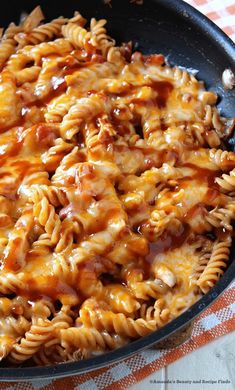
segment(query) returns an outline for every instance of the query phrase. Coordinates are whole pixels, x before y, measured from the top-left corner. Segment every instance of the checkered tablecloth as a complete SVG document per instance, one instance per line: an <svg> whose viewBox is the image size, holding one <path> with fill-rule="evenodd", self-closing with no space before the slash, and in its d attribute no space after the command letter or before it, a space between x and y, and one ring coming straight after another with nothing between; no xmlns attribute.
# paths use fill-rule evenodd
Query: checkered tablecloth
<svg viewBox="0 0 235 390"><path fill-rule="evenodd" d="M231 39L235 41L235 0L186 0L186 2L192 5L209 18L221 28L226 34L230 36Z"/></svg>
<svg viewBox="0 0 235 390"><path fill-rule="evenodd" d="M0 389L13 390L99 390L124 390L147 377L149 375L218 337L235 330L235 281L232 286L208 309L195 321L191 338L179 347L166 350L148 350L138 353L133 357L105 368L93 371L93 372L59 380L42 380L34 382L6 383L0 383ZM220 27L235 41L235 0L187 0L187 2L194 6L211 19Z"/></svg>

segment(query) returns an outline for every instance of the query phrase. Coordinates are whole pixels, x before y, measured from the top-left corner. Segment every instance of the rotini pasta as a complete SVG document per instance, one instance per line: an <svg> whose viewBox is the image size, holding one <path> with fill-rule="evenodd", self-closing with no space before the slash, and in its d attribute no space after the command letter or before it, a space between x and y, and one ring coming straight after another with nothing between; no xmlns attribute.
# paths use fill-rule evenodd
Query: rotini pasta
<svg viewBox="0 0 235 390"><path fill-rule="evenodd" d="M149 306L146 304L141 305L140 312L140 317L144 319L147 322L156 322L156 326L160 327L164 325L165 323L169 321L170 317L170 310L167 308L165 308L165 303L163 299L158 299L157 301L156 299L154 306Z"/></svg>
<svg viewBox="0 0 235 390"><path fill-rule="evenodd" d="M103 97L97 94L86 98L82 98L69 110L68 114L65 115L61 124L61 134L64 139L71 139L79 130L84 120L93 120L91 119L104 111L109 109L109 106Z"/></svg>
<svg viewBox="0 0 235 390"><path fill-rule="evenodd" d="M71 22L66 25L62 27L62 32L65 38L72 42L74 46L79 48L83 48L90 51L93 47L90 43L91 33L87 31L87 30L76 23L71 23Z"/></svg>
<svg viewBox="0 0 235 390"><path fill-rule="evenodd" d="M19 43L19 47L23 47L27 45L36 45L42 42L44 42L60 35L61 29L61 28L67 21L67 19L61 17L54 20L49 23L35 27L35 28L28 32L22 32L15 35L14 39Z"/></svg>
<svg viewBox="0 0 235 390"><path fill-rule="evenodd" d="M140 336L143 336L148 334L156 328L154 320L148 322L140 318L136 320L126 316L122 313L118 313L118 314L108 311L96 309L95 311L87 310L85 314L82 312L86 309L81 309L80 313L81 321L87 326L93 327L99 330L105 330L109 332L114 333L113 332L121 336L132 338L136 338Z"/></svg>
<svg viewBox="0 0 235 390"><path fill-rule="evenodd" d="M212 251L211 256L205 268L199 278L197 284L204 293L210 290L211 287L217 282L219 278L223 273L225 268L226 268L229 255L229 249L231 245L231 239L230 237L223 241L215 242Z"/></svg>
<svg viewBox="0 0 235 390"><path fill-rule="evenodd" d="M21 363L31 358L48 339L53 331L53 327L49 321L38 319L36 323L32 325L28 332L26 332L25 337L21 339L20 343L15 343L9 357L12 362L16 362Z"/></svg>
<svg viewBox="0 0 235 390"><path fill-rule="evenodd" d="M216 178L216 181L221 188L223 192L229 193L234 191L235 189L235 169L233 169L233 170L228 173L230 174L224 174L223 173L222 178Z"/></svg>
<svg viewBox="0 0 235 390"><path fill-rule="evenodd" d="M95 354L118 348L163 326L186 310L215 285L227 267L235 217L235 154L225 148L235 120L223 118L216 107L217 94L205 90L204 84L183 68L168 66L162 54L144 55L139 52L132 53L132 43L122 44L119 48L106 30L106 20L92 18L89 24L77 11L71 19L60 17L42 25L43 11L38 7L18 25L12 24L3 33L0 43L0 261L0 359L15 365L47 365L88 358Z"/></svg>
<svg viewBox="0 0 235 390"><path fill-rule="evenodd" d="M115 349L125 344L126 340L116 335L112 335L105 331L99 332L97 329L84 327L80 328L72 327L66 330L61 330L61 343L64 348L68 351L73 350L84 348L88 350L90 349L94 351L99 350L111 349Z"/></svg>
<svg viewBox="0 0 235 390"><path fill-rule="evenodd" d="M21 28L13 23L12 22L6 30L1 39L0 46L0 68L1 66L1 69L5 62L15 51L15 49L17 45L17 43L14 38L17 33L21 30Z"/></svg>

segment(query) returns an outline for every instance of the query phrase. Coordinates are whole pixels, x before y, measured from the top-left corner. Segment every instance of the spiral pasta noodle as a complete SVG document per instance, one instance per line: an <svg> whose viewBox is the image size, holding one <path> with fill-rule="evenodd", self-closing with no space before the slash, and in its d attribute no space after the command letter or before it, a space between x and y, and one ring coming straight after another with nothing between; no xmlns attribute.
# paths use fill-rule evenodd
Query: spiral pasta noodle
<svg viewBox="0 0 235 390"><path fill-rule="evenodd" d="M32 245L31 253L35 255L40 255L40 256L48 254L53 246L52 242L51 241L51 237L50 235L46 233L42 233L38 238Z"/></svg>
<svg viewBox="0 0 235 390"><path fill-rule="evenodd" d="M0 322L1 328L3 331L13 335L16 337L24 335L26 331L28 331L30 327L30 324L28 320L22 316L19 316L17 319L13 317L9 317L5 319L1 319L0 317Z"/></svg>
<svg viewBox="0 0 235 390"><path fill-rule="evenodd" d="M103 20L95 21L97 20L93 18L91 19L90 28L91 35L90 40L92 44L92 45L101 51L104 58L106 58L108 62L115 63L119 63L122 58L119 48L115 47L115 40L114 40L107 35L106 30L104 27L105 23L106 25L106 20L102 19Z"/></svg>
<svg viewBox="0 0 235 390"><path fill-rule="evenodd" d="M41 199L45 196L50 204L51 203L53 206L57 207L60 205L64 206L68 204L68 198L67 198L65 189L55 186L51 185L49 186L45 184L37 185L39 184L34 184L29 188L28 192L32 198L33 200L36 196L37 199Z"/></svg>
<svg viewBox="0 0 235 390"><path fill-rule="evenodd" d="M27 33L23 32L15 35L15 40L19 43L20 47L23 47L27 45L36 45L40 43L51 39L59 35L60 35L61 29L67 20L67 19L66 19L62 17L55 19L52 21L43 25L36 27L29 32Z"/></svg>
<svg viewBox="0 0 235 390"><path fill-rule="evenodd" d="M222 178L216 178L216 182L218 183L221 188L223 192L228 192L226 193L233 192L235 188L235 171L233 168L233 170L228 173L230 174L224 174L223 173Z"/></svg>
<svg viewBox="0 0 235 390"><path fill-rule="evenodd" d="M54 336L48 341L46 341L34 355L33 358L37 365L45 365L50 364L53 362L60 362L64 361L69 360L69 356L63 349L60 344L58 337L58 333L63 329L72 328L73 320L71 316L72 312L69 306L63 306L60 311L56 313L52 321L52 324L54 328Z"/></svg>
<svg viewBox="0 0 235 390"><path fill-rule="evenodd" d="M104 26L106 25L107 21L104 19L98 21L97 22L95 18L92 18L90 23L91 39L91 43L103 52L101 53L105 56L107 55L107 51L110 47L115 45L115 41L107 36L106 28Z"/></svg>
<svg viewBox="0 0 235 390"><path fill-rule="evenodd" d="M227 230L232 231L233 229L232 225L231 224L231 220L234 219L235 213L234 215L235 210L235 206L234 202L228 202L228 204L223 208L216 208L210 211L207 216L206 219L213 227L217 228L222 227Z"/></svg>
<svg viewBox="0 0 235 390"><path fill-rule="evenodd" d="M165 305L164 301L163 299L159 299L155 302L154 306L149 306L145 303L141 305L140 312L140 317L144 319L147 323L153 321L157 323L155 324L159 327L163 326L166 322L168 322L170 314L170 310L169 309L164 307Z"/></svg>
<svg viewBox="0 0 235 390"><path fill-rule="evenodd" d="M3 294L10 294L17 291L19 289L24 288L24 283L22 280L22 274L17 274L6 272L2 272L0 276L0 293Z"/></svg>
<svg viewBox="0 0 235 390"><path fill-rule="evenodd" d="M65 115L66 115L71 107L74 103L73 99L69 96L65 95L67 96L62 95L57 98L53 99L52 103L48 105L46 114L45 115L46 122L52 123L50 122L60 123ZM57 143L59 140L57 141L56 139Z"/></svg>
<svg viewBox="0 0 235 390"><path fill-rule="evenodd" d="M71 139L79 130L82 123L85 119L94 117L105 109L107 109L107 105L106 105L104 100L97 95L94 95L88 98L83 98L77 101L77 103L69 110L68 114L65 115L61 124L61 134L63 138L67 139Z"/></svg>
<svg viewBox="0 0 235 390"><path fill-rule="evenodd" d="M10 354L11 361L22 362L26 361L34 355L50 336L51 332L53 331L53 327L50 322L45 320L39 319L36 323L32 325L28 332L26 332L25 337L21 339L20 344L15 344Z"/></svg>
<svg viewBox="0 0 235 390"><path fill-rule="evenodd" d="M114 335L110 335L107 331L100 332L96 329L92 328L85 328L87 327L79 328L72 327L68 329L61 331L61 344L65 349L69 349L70 347L91 349L96 350L98 349L105 350L106 348L111 349L115 349L124 344L121 338Z"/></svg>
<svg viewBox="0 0 235 390"><path fill-rule="evenodd" d="M201 290L205 293L217 282L220 276L224 271L224 267L225 269L227 264L229 253L229 248L231 245L231 238L227 238L229 239L219 242L215 242L211 255L210 259L207 264L204 270L200 276L197 283Z"/></svg>
<svg viewBox="0 0 235 390"><path fill-rule="evenodd" d="M134 295L139 299L145 300L149 300L149 298L153 298L157 299L163 292L167 290L167 286L158 279L154 280L150 280L139 282L129 283L130 286Z"/></svg>
<svg viewBox="0 0 235 390"><path fill-rule="evenodd" d="M0 67L2 67L6 61L15 51L15 50L17 43L14 38L17 33L21 30L21 28L13 23L11 23L6 30L1 39L0 46Z"/></svg>
<svg viewBox="0 0 235 390"><path fill-rule="evenodd" d="M57 243L59 239L59 235L61 226L61 222L59 217L56 213L54 208L48 201L46 197L43 197L39 202L34 205L34 215L38 220L41 225L45 227L45 232L50 236L52 244L56 244Z"/></svg>
<svg viewBox="0 0 235 390"><path fill-rule="evenodd" d="M74 23L68 23L68 24L62 27L62 32L65 38L67 38L75 47L82 48L88 50L92 47L90 43L90 39L91 35L86 29Z"/></svg>
<svg viewBox="0 0 235 390"><path fill-rule="evenodd" d="M217 149L210 149L210 151L209 153L211 161L213 161L218 167L226 170L229 169L232 162L233 160L234 162L234 153L225 150Z"/></svg>

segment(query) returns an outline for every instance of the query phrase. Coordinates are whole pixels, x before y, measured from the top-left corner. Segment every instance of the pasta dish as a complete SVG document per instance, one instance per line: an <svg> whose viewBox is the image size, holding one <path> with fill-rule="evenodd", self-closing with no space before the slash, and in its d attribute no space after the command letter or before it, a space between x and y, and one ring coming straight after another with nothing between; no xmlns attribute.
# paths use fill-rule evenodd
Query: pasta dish
<svg viewBox="0 0 235 390"><path fill-rule="evenodd" d="M0 359L11 365L43 365L81 359L120 347L165 325L191 306L214 286L227 267L233 231L232 223L235 218L235 153L226 150L226 142L234 128L235 120L222 117L216 107L217 97L215 93L206 90L204 84L181 67L170 67L162 54L147 55L132 51L132 43L117 45L105 29L106 20L91 19L89 23L77 11L71 19L60 17L44 24L42 10L38 7L18 25L11 23L2 34L0 45L0 324Z"/></svg>

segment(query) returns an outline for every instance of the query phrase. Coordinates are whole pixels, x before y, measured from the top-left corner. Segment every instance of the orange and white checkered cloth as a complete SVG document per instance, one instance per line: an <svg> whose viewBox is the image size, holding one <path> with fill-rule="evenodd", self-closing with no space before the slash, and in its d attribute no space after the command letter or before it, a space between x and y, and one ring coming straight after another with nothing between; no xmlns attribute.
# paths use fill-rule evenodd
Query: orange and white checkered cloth
<svg viewBox="0 0 235 390"><path fill-rule="evenodd" d="M0 390L63 390L67 389L72 390L124 390L145 378L156 371L218 337L233 331L235 331L235 281L226 292L195 321L191 338L180 346L172 349L162 350L157 350L151 349L141 352L130 358L102 369L64 379L54 380L50 379L15 383L0 383ZM234 0L187 0L187 2L194 6L217 24L235 41L235 7Z"/></svg>
<svg viewBox="0 0 235 390"><path fill-rule="evenodd" d="M215 23L228 35L229 35L232 40L235 41L235 0L184 0L188 3L192 5L209 18Z"/></svg>

